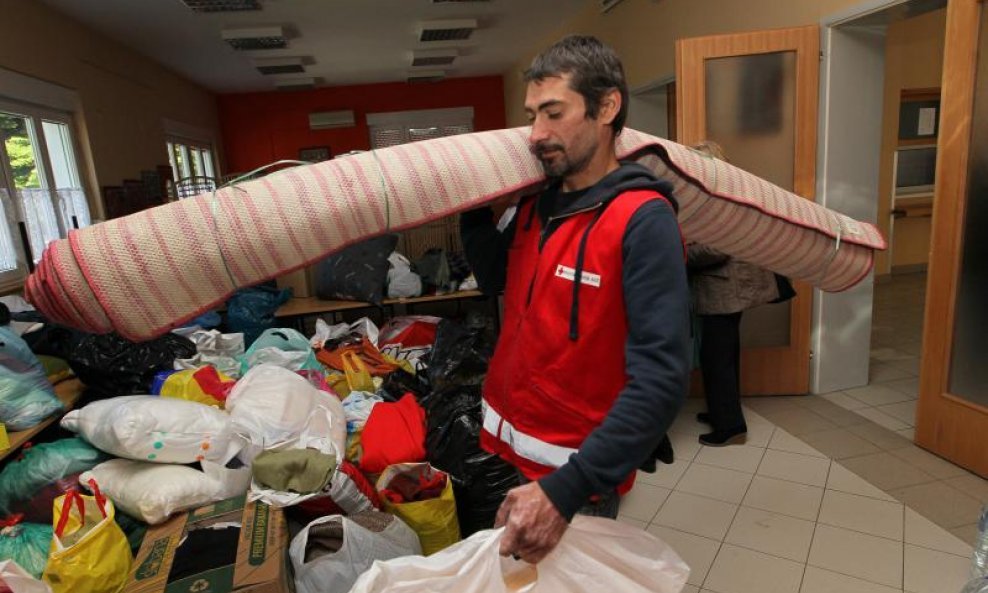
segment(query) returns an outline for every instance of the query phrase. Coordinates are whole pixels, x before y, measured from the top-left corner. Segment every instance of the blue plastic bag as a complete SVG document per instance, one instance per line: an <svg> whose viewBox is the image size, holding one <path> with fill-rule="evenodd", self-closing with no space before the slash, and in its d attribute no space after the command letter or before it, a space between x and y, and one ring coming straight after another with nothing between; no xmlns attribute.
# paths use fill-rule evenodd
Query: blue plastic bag
<svg viewBox="0 0 988 593"><path fill-rule="evenodd" d="M230 298L227 304L227 327L229 333L244 333L244 345L250 345L259 337L264 330L274 327L276 322L275 313L280 306L288 301L292 296L291 288L281 290L265 286L259 286L239 290Z"/></svg>
<svg viewBox="0 0 988 593"><path fill-rule="evenodd" d="M49 525L30 523L20 523L12 526L7 526L0 528L0 560L13 560L25 571L34 577L40 579L47 564L53 532L53 528Z"/></svg>
<svg viewBox="0 0 988 593"><path fill-rule="evenodd" d="M52 415L63 410L63 404L56 398L51 384L48 380L43 366L25 342L11 330L9 326L0 326L0 420L6 427L8 431L19 431L33 427Z"/></svg>
<svg viewBox="0 0 988 593"><path fill-rule="evenodd" d="M324 367L318 361L308 339L296 330L287 328L273 328L266 330L257 338L246 352L239 357L241 362L241 374L245 374L251 368L261 363L270 363L285 367L293 371L306 370L324 372ZM261 351L273 348L288 354L276 357Z"/></svg>

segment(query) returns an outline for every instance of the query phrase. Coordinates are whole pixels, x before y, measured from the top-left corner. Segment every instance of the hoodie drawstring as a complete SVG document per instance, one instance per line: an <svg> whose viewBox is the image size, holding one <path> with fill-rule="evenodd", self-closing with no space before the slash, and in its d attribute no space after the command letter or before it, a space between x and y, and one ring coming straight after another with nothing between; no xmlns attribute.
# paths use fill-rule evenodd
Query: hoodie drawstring
<svg viewBox="0 0 988 593"><path fill-rule="evenodd" d="M570 324L569 339L572 341L577 341L579 336L578 326L579 312L579 294L582 281L586 246L589 234L604 212L605 208L599 208L583 233L579 244L575 268L573 283L573 293L571 310L570 315Z"/></svg>

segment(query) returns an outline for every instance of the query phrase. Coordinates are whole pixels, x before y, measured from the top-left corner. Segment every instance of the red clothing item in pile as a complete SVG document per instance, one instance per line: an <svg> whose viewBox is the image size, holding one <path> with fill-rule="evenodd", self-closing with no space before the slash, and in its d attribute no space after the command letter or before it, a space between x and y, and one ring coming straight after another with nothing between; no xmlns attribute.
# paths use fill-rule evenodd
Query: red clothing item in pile
<svg viewBox="0 0 988 593"><path fill-rule="evenodd" d="M394 477L385 489L381 490L380 494L385 497L393 504L398 504L435 499L441 495L446 485L447 476L437 471L429 479L424 475L420 475L417 480L412 476L401 474Z"/></svg>
<svg viewBox="0 0 988 593"><path fill-rule="evenodd" d="M397 403L377 403L372 409L361 435L361 443L363 452L360 462L361 470L369 474L382 473L390 464L425 461L426 455L425 443L426 433L426 413L411 393L406 393Z"/></svg>

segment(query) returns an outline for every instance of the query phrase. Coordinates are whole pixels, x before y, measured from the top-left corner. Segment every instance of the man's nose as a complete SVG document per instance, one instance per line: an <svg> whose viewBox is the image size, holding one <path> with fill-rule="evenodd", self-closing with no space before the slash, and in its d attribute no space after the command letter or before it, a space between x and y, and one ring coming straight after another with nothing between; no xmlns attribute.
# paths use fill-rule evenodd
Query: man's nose
<svg viewBox="0 0 988 593"><path fill-rule="evenodd" d="M538 117L532 123L529 138L529 143L534 146L541 142L545 141L549 137L547 128L544 123L542 123Z"/></svg>

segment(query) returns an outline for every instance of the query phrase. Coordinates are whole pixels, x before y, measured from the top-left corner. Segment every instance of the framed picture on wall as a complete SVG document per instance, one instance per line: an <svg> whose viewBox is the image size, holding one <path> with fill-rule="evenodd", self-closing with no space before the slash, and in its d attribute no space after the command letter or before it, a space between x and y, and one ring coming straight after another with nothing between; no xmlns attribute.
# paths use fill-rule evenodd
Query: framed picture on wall
<svg viewBox="0 0 988 593"><path fill-rule="evenodd" d="M299 149L299 160L311 162L319 162L327 160L333 157L329 146L319 146L317 147L310 147Z"/></svg>

